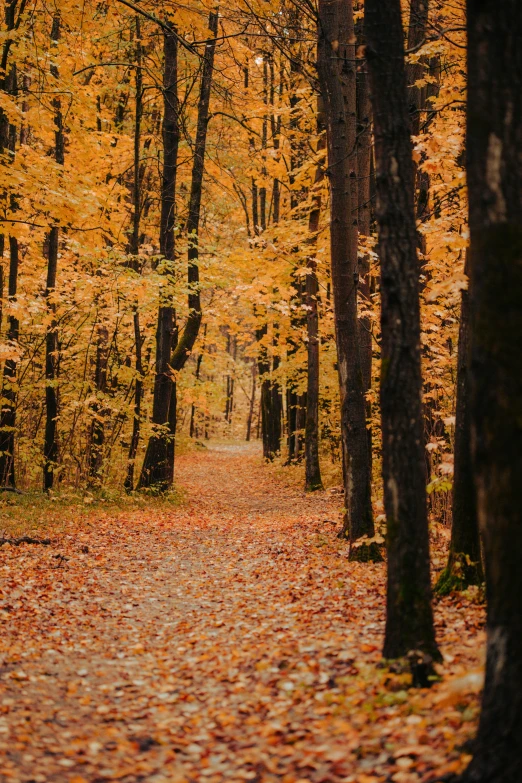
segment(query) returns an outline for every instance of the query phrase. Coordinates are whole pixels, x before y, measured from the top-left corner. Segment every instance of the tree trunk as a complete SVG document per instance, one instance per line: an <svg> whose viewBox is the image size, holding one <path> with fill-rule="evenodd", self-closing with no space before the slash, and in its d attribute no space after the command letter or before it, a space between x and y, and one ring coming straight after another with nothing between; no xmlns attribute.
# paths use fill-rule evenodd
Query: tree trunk
<svg viewBox="0 0 522 783"><path fill-rule="evenodd" d="M413 192L414 173L407 100L402 20L399 0L365 0L365 26L369 70L371 79L377 175L377 219L379 227L379 246L382 308L381 321L382 344L381 399L384 496L387 525L388 574L387 583L387 608L384 653L385 658L397 658L418 650L432 658L441 658L435 640L432 611L421 397L420 320L417 242Z"/></svg>
<svg viewBox="0 0 522 783"><path fill-rule="evenodd" d="M141 125L143 109L142 52L140 19L137 15L135 20L136 30L136 83L134 141L133 184L133 190L132 194L133 202L132 230L129 246L131 268L136 272L140 271L139 257L141 214ZM132 492L134 485L135 463L140 439L141 421L141 408L143 393L142 341L138 305L137 301L133 318L135 342L135 369L136 373L134 395L133 429L128 454L127 474L124 483L124 487L127 492Z"/></svg>
<svg viewBox="0 0 522 783"><path fill-rule="evenodd" d="M172 387L169 365L173 327L173 308L168 306L161 306L159 310L156 338L156 361L153 400L152 422L154 431L148 443L147 450L138 485L138 489L150 487L160 491L166 491L169 486L168 447L169 431L169 412Z"/></svg>
<svg viewBox="0 0 522 783"><path fill-rule="evenodd" d="M352 542L365 535L374 536L374 527L371 497L371 468L366 425L366 409L359 346L357 310L358 261L357 256L357 222L352 211L357 208L352 196L356 179L356 96L355 43L353 21L353 9L351 0L319 0L318 68L321 93L324 101L327 126L328 172L330 181L331 201L330 235L332 279L341 404L341 428L346 517L343 532Z"/></svg>
<svg viewBox="0 0 522 783"><path fill-rule="evenodd" d="M17 360L9 357L4 364L2 384L2 405L0 415L0 486L16 488L14 457L17 395ZM19 254L18 239L9 236L10 257L8 295L10 304L14 304L16 300L19 263ZM19 320L10 313L8 317L8 324L7 339L13 349L16 349L19 337Z"/></svg>
<svg viewBox="0 0 522 783"><path fill-rule="evenodd" d="M313 205L310 211L308 227L310 254L308 258L308 273L306 278L307 350L307 396L305 435L305 491L314 491L323 488L320 469L319 452L319 398L320 376L320 348L319 331L317 263L315 254L321 209L321 195L320 188L324 178L324 169L325 163L322 159L317 166L314 179L313 194ZM318 100L318 129L319 135L317 152L321 154L326 148L326 137L324 129L324 116L322 102Z"/></svg>
<svg viewBox="0 0 522 783"><path fill-rule="evenodd" d="M128 456L127 475L125 480L124 487L127 492L132 492L134 484L135 463L139 444L141 423L141 407L143 395L143 373L142 350L142 342L139 313L136 308L133 319L135 340L135 366L136 376L135 381L134 404L133 427Z"/></svg>
<svg viewBox="0 0 522 783"><path fill-rule="evenodd" d="M169 367L171 338L175 317L172 301L170 273L170 264L175 258L175 200L177 161L180 135L177 92L178 54L177 39L174 28L172 33L164 31L164 88L163 92L164 110L162 131L163 135L164 156L162 176L160 230L160 250L165 259L165 270L166 280L164 288L160 293L156 338L156 371L153 396L153 411L152 420L154 431L148 443L137 489L151 487L164 492L169 486L168 446L169 432L168 420L172 385Z"/></svg>
<svg viewBox="0 0 522 783"><path fill-rule="evenodd" d="M8 358L4 365L2 381L0 421L0 486L16 487L14 460L17 395L17 369L18 363L16 358ZM9 236L10 261L9 268L8 297L11 304L16 303L19 265L19 247L17 238ZM14 158L16 146L16 128L10 123L2 110L0 117L0 143L2 151L8 146ZM13 349L16 350L19 338L19 320L13 315L9 313L8 320L7 339ZM13 66L4 82L5 90L14 96L17 92L17 82L16 67ZM15 4L11 3L6 9L6 19L8 30L14 29ZM9 49L9 38L3 48L2 69L5 71ZM16 199L12 196L11 207L13 211L17 209Z"/></svg>
<svg viewBox="0 0 522 783"><path fill-rule="evenodd" d="M371 134L371 107L369 87L369 79L366 59L364 58L357 72L357 206L359 237L369 240L371 236L372 215L370 186L372 149ZM366 408L368 445L371 471L372 467L373 438L371 425L372 405L367 396L372 387L372 344L371 321L369 315L360 315L359 320L359 337L361 364ZM371 305L372 286L370 262L370 254L367 252L359 255L359 295L364 307L368 309ZM362 19L357 30L357 45L361 47L365 44Z"/></svg>
<svg viewBox="0 0 522 783"><path fill-rule="evenodd" d="M258 360L258 368L261 386L260 400L261 430L263 446L263 457L271 462L281 452L282 420L282 400L281 389L278 383L272 379L272 370L277 368L276 357L271 364L266 346L262 345L259 351ZM257 339L259 343L267 333L267 325L257 331Z"/></svg>
<svg viewBox="0 0 522 783"><path fill-rule="evenodd" d="M479 585L484 581L478 523L471 449L471 426L469 400L469 361L470 341L469 326L470 290L462 291L458 352L456 418L455 431L453 497L451 539L447 566L440 576L435 591L442 596L454 590L462 590L471 585ZM468 261L469 255L466 257L466 272L469 278Z"/></svg>
<svg viewBox="0 0 522 783"><path fill-rule="evenodd" d="M107 409L103 396L106 392L107 386L108 346L109 336L107 327L100 324L98 329L95 376L94 382L97 400L92 406L93 418L91 428L91 437L89 467L89 476L92 481L99 484L102 480L103 456L103 448L105 440L105 421Z"/></svg>
<svg viewBox="0 0 522 783"><path fill-rule="evenodd" d="M46 288L46 300L49 323L46 333L46 352L45 363L46 385L46 412L44 446L43 486L45 491L51 490L54 482L54 471L57 465L58 457L57 423L58 415L58 390L57 385L59 344L56 317L55 291L56 287L59 243L59 226L54 226L50 229ZM63 121L60 98L53 99L55 131L55 159L57 164L64 166L65 141L63 127ZM51 37L51 45L60 39L60 14L54 16ZM58 72L56 66L51 66L51 73L54 78L58 78Z"/></svg>
<svg viewBox="0 0 522 783"><path fill-rule="evenodd" d="M252 426L254 410L256 393L256 387L257 375L256 366L254 362L252 365L252 385L251 394L249 402L249 410L247 420L246 440L248 443L251 439Z"/></svg>
<svg viewBox="0 0 522 783"><path fill-rule="evenodd" d="M202 318L199 279L198 254L198 239L207 132L216 40L218 31L218 12L211 12L209 16L209 28L213 36L206 44L199 99L197 127L188 216L186 229L189 240L188 251L188 282L189 288L188 301L189 313L186 324L172 357L172 369L178 373L184 366L191 352L198 335Z"/></svg>
<svg viewBox="0 0 522 783"><path fill-rule="evenodd" d="M487 657L485 686L474 758L462 779L468 783L519 783L522 769L522 570L519 559L522 548L522 375L521 371L522 297L522 79L522 9L518 0L467 0L468 57L467 167L470 211L471 321L471 359L470 363L472 447L479 522L484 541L487 600Z"/></svg>

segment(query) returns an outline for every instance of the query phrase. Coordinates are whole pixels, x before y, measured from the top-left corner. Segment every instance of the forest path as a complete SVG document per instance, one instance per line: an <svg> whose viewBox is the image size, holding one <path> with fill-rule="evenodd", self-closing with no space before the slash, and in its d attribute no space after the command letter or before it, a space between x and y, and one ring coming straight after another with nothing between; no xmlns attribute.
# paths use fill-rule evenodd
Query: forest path
<svg viewBox="0 0 522 783"><path fill-rule="evenodd" d="M456 724L451 739L437 728L441 716L428 720L433 692L406 697L400 679L389 693L383 685L388 674L376 668L383 638L384 566L347 563L347 546L336 539L339 499L322 492L310 496L279 481L263 465L256 447L220 447L179 458L176 477L187 498L180 508L101 515L94 525L75 524L51 547L5 547L1 550L3 631L0 643L0 783L101 783L108 781L163 783L243 781L297 783L375 783L386 780L409 783L426 779L411 768L422 758L423 774L462 762L455 745L470 735L471 724ZM410 754L394 756L394 749L413 747Z"/></svg>

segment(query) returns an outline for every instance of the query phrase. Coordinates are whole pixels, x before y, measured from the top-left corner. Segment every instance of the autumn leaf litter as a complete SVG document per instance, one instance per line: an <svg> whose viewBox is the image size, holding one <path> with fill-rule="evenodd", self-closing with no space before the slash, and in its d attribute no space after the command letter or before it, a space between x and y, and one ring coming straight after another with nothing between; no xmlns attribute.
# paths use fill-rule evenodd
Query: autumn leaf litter
<svg viewBox="0 0 522 783"><path fill-rule="evenodd" d="M254 447L210 450L178 459L178 481L187 491L187 502L180 508L148 514L142 510L101 518L94 523L71 521L66 532L59 532L51 547L24 545L1 549L0 615L3 627L0 645L0 782L5 783L90 783L108 781L164 783L241 781L308 783L424 783L464 767L475 730L480 686L483 609L462 596L446 598L436 608L437 633L444 653L443 679L430 690L410 690L407 675L390 673L381 663L386 567L348 562L346 544L336 538L340 498L327 492L308 496L276 479L263 465Z"/></svg>

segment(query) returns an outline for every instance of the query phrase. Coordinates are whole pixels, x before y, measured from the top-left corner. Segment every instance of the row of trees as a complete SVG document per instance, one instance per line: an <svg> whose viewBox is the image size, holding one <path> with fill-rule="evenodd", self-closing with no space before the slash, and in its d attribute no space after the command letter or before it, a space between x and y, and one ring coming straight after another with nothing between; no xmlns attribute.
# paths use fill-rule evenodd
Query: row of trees
<svg viewBox="0 0 522 783"><path fill-rule="evenodd" d="M330 273L328 241L330 203L325 172L325 95L316 66L317 14L304 5L248 7L240 3L220 14L214 47L210 46L209 9L196 5L187 10L114 2L86 4L81 13L73 2L59 7L6 3L3 99L3 218L5 290L3 300L3 362L2 485L44 486L48 489L79 483L169 487L173 479L174 429L176 422L195 435L230 429L232 386L251 437L259 428L268 460L283 451L288 462L306 458L307 488L321 487L320 456L336 455L339 443L348 471L365 472L349 492L361 514L348 503L345 533L355 538L372 530L371 497L372 465L378 465L380 428L375 383L380 357L379 298L373 222L374 180L365 58L354 60L352 99L356 100L355 151L350 152L352 179L357 179L357 225L350 226L350 264ZM451 423L454 383L455 306L462 275L455 265L464 242L457 227L463 204L445 199L460 171L453 151L437 189L438 211L432 218L434 257L444 243L446 262L426 276L424 338L430 379L424 394L438 392L424 433L432 454L429 477L436 489L447 490L453 435ZM453 11L435 7L429 45L448 60L448 79L436 78L440 101L459 90L458 50L436 31ZM351 317L359 319L364 401L347 329L335 314L341 276L352 275ZM418 115L430 120L430 137L439 137L436 157L425 151L426 165L439 165L445 136L433 131L446 109L427 111L428 88L424 92ZM347 361L337 363L336 346L343 334ZM347 434L350 427L359 445L348 450ZM354 31L362 43L361 5ZM450 267L451 288L436 298L442 279L447 287ZM360 273L355 286L354 261Z"/></svg>
<svg viewBox="0 0 522 783"><path fill-rule="evenodd" d="M521 716L519 683L521 667L520 589L515 549L520 537L517 471L521 461L519 405L522 398L520 358L513 333L520 321L520 225L521 193L518 147L522 126L520 87L522 65L515 42L522 31L522 10L511 2L496 5L469 0L466 19L468 36L467 167L469 198L470 251L469 260L470 287L462 306L457 414L459 437L456 455L455 501L464 505L464 489L470 507L454 520L449 569L459 546L472 545L480 562L477 531L467 540L463 534L463 518L470 522L475 510L480 519L485 553L487 596L487 666L481 718L473 759L463 776L463 781L517 781L522 764L520 745ZM366 52L371 78L374 125L382 309L381 413L382 417L384 498L387 523L388 577L385 655L393 658L419 649L437 657L429 597L430 583L422 439L418 245L414 197L414 169L408 108L400 0L365 0Z"/></svg>
<svg viewBox="0 0 522 783"><path fill-rule="evenodd" d="M514 0L499 2L412 0L404 10L398 0L297 0L263 3L238 0L225 8L122 0L48 3L6 0L0 77L1 227L1 347L0 482L3 489L41 485L48 491L74 483L168 490L174 482L175 434L208 435L218 419L230 428L239 386L243 388L246 437L253 437L257 412L265 459L305 460L306 489L321 489L321 455L339 442L345 501L344 537L350 538L352 557L379 557L372 503L383 492L387 529L388 581L385 656L412 656L415 678L422 685L439 655L433 627L427 512L440 513L455 462L450 560L437 588L442 592L483 579L477 518L482 524L488 590L488 667L479 749L467 775L468 781L516 781L520 762L520 586L516 581L520 380L517 352L520 196L519 147L522 13ZM469 189L470 251L465 183L465 156ZM467 46L470 96L465 104ZM465 105L468 135L464 154Z"/></svg>

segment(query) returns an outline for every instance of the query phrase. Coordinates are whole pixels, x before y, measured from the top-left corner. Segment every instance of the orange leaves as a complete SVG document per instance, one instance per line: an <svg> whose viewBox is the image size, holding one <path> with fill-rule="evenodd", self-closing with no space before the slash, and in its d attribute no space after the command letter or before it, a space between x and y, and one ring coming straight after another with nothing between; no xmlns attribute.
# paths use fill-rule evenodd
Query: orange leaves
<svg viewBox="0 0 522 783"><path fill-rule="evenodd" d="M7 617L0 643L0 749L6 759L1 773L7 782L20 773L70 783L98 779L128 782L138 775L163 783L187 783L191 780L329 783L421 783L442 770L461 770L467 757L457 748L473 734L479 688L482 609L463 597L441 601L435 609L438 632L446 657L441 680L429 691L408 690L408 675L395 675L378 666L382 642L384 566L348 563L348 545L335 537L338 504L335 494L309 495L281 483L252 450L238 446L182 456L176 468L188 500L175 510L165 504L140 511L103 514L90 507L88 524L79 517L55 536L53 548L0 549L7 588L0 600ZM60 571L54 568L56 553L69 557Z"/></svg>

